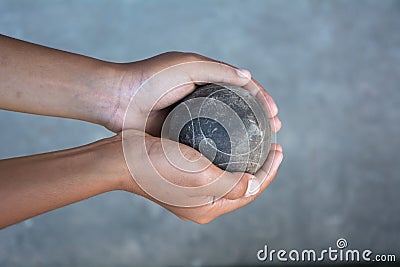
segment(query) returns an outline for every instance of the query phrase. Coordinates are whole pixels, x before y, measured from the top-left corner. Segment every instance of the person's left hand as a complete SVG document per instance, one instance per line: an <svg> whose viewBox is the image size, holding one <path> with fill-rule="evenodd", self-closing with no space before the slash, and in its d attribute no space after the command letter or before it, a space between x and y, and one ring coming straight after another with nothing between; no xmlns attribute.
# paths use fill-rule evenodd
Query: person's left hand
<svg viewBox="0 0 400 267"><path fill-rule="evenodd" d="M114 132L120 132L124 127L125 113L127 120L125 127L146 132L154 136L160 136L160 130L163 122L169 111L168 107L177 102L195 90L196 84L211 83L227 83L244 87L257 97L264 106L268 114L273 133L279 131L281 123L277 116L278 110L276 105L271 96L252 78L248 70L242 70L197 54L176 52L169 52L141 61L122 64L115 64L116 76L114 86L107 89L112 108L103 115L105 127Z"/></svg>

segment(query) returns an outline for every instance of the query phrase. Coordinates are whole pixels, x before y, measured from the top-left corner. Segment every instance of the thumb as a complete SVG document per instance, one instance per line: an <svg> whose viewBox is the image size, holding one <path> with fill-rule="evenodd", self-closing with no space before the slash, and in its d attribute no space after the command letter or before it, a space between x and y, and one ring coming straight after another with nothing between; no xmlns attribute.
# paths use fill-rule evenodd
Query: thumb
<svg viewBox="0 0 400 267"><path fill-rule="evenodd" d="M188 69L191 70L188 74L193 82L198 83L228 83L233 85L242 86L246 85L251 79L251 75L250 71L244 69L240 69L227 65L228 64L212 61L198 61L196 62L191 62L192 66L188 65Z"/></svg>

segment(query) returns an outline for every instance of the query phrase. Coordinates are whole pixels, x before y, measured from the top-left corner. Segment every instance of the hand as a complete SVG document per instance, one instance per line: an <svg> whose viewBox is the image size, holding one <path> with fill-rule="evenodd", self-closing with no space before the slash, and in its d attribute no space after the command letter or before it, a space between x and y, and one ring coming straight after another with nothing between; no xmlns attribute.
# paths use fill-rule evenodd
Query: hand
<svg viewBox="0 0 400 267"><path fill-rule="evenodd" d="M188 168L201 169L204 170L194 173L183 171L171 165L170 161L166 158L166 154L170 157L175 159L181 157L179 151L173 149L174 142L167 140L168 143L162 145L160 138L154 137L135 130L129 130L124 133L124 150L128 151L127 160L135 160L136 162L127 165L139 166L142 168L135 168L134 173L141 176L132 178L128 175L126 176L121 189L143 196L167 209L183 220L190 220L202 224L210 222L219 216L237 209L250 203L262 193L275 177L283 157L281 145L273 144L267 159L263 166L255 175L225 172L209 162L205 157L195 150L182 144L179 144L180 151L184 155ZM186 203L206 203L200 206L188 207L180 207L168 204L161 200L154 198L153 193L159 194L154 190L167 191L162 187L158 187L153 184L149 193L144 191L141 185L135 182L143 179L148 180L159 179L162 177L154 177L155 173L148 167L145 158L146 153L154 166L152 166L163 178L176 185L188 187L202 187L217 179L223 182L211 190L203 190L193 194L184 196ZM221 195L226 189L226 183L234 184L233 188L222 197L215 199L215 195ZM145 137L146 144L142 147L143 137Z"/></svg>
<svg viewBox="0 0 400 267"><path fill-rule="evenodd" d="M146 60L126 64L110 63L33 44L0 35L0 57L4 58L0 68L0 108L14 111L76 119L100 124L115 132L121 131L123 127L124 117L131 99L135 94L134 103L131 107L130 116L135 120L129 120L130 126L136 129L142 129L146 115L150 112L146 128L147 132L157 136L159 132L160 126L168 110L164 108L176 102L193 91L196 83L225 82L244 87L261 98L265 98L266 107L269 113L274 131L280 130L280 122L277 116L277 108L273 100L258 83L253 80L249 82L251 75L248 71L237 69L228 65L197 54L172 52L163 54ZM180 71L171 76L153 78L149 84L149 78L167 68L178 70L170 67L178 66ZM150 109L156 100L162 96L170 87L178 83L185 83L170 92L154 108Z"/></svg>
<svg viewBox="0 0 400 267"><path fill-rule="evenodd" d="M129 130L125 123L124 138L125 142L124 151L130 151L127 160L134 177L126 179L125 190L141 195L161 205L183 219L192 220L199 223L206 223L221 215L246 205L252 201L266 188L276 175L278 169L283 156L281 146L273 144L267 160L264 165L255 176L245 174L240 178L242 174L225 172L213 165L205 158L192 164L192 168L205 170L195 173L186 172L175 168L165 156L174 157L181 161L181 154L174 151L164 151L160 137L160 130L165 117L169 111L168 107L192 92L197 84L215 82L222 82L244 87L261 100L269 116L273 132L277 132L281 126L280 120L277 116L278 110L272 98L254 79L250 82L251 76L248 71L234 68L199 55L182 53L167 53L139 62L119 65L121 75L118 82L115 98L115 106L107 121L106 127L114 131L118 131L124 128L124 116L127 112ZM142 181L165 179L174 184L189 187L201 187L217 179L224 181L229 181L237 184L228 192L222 192L227 186L218 187L191 196L190 200L184 200L194 203L208 203L197 207L179 207L175 205L171 205L154 196L158 188L166 189L162 186L153 185L147 188L146 192L137 184L138 179ZM201 157L200 153L189 147L179 144L180 150L187 157L185 164L190 164L190 161ZM177 64L182 67L177 72L154 79L154 75ZM147 166L143 160L148 154L153 166ZM223 197L215 200L215 196L219 195L226 193ZM257 187L260 192L247 192ZM144 138L146 145L141 147ZM150 135L142 136L144 131ZM129 100L134 95L133 102ZM156 168L158 172L150 171ZM174 89L165 94L170 88ZM196 64L199 60L203 64ZM252 186L248 186L251 179ZM149 83L149 77L153 77Z"/></svg>
<svg viewBox="0 0 400 267"><path fill-rule="evenodd" d="M166 140L166 153L162 149L163 141L159 137L162 122L168 111L168 107L192 92L196 84L216 82L223 82L244 87L261 100L269 116L273 132L279 131L280 126L275 103L265 90L253 79L248 71L236 69L228 65L199 55L188 53L167 53L142 61L125 64L109 63L86 57L36 45L0 35L0 56L4 58L0 73L0 107L8 110L76 119L100 124L115 132L119 132L125 127L123 140L125 156L121 144L121 134L89 145L64 151L0 161L0 172L6 177L0 180L1 194L5 196L0 206L0 213L4 215L0 221L0 228L53 209L111 190L121 189L142 195L160 204L182 218L205 224L220 215L238 208L249 203L262 192L275 176L282 158L280 145L273 145L267 161L254 177L248 174L243 174L224 172L212 164L192 148ZM178 207L154 197L166 188L162 187L144 191L143 183L135 182L160 181L159 177L143 166L148 163L147 155L163 178L176 185L201 190L191 191L182 199L205 204L197 207ZM170 156L199 171L187 172L172 166L166 157ZM125 162L127 154L129 164L137 165L132 178ZM172 149L178 145L185 156ZM216 185L209 190L205 190L209 184ZM125 113L129 116L124 126Z"/></svg>
<svg viewBox="0 0 400 267"><path fill-rule="evenodd" d="M139 62L115 65L115 73L114 86L107 88L105 93L112 102L110 110L102 110L105 127L115 132L122 131L125 113L128 109L129 127L140 130L145 128L146 132L156 136L160 136L160 130L163 122L169 111L168 107L194 91L196 83L228 83L246 88L261 100L268 112L271 121L272 131L277 132L282 125L277 115L278 109L271 96L253 79L250 83L251 75L247 70L242 70L200 55L191 53L169 52ZM168 85L172 87L179 84L183 84L171 90ZM164 76L159 72L168 69ZM133 103L129 106L130 100L134 94ZM172 70L173 65L180 67ZM159 78L153 78L156 73Z"/></svg>

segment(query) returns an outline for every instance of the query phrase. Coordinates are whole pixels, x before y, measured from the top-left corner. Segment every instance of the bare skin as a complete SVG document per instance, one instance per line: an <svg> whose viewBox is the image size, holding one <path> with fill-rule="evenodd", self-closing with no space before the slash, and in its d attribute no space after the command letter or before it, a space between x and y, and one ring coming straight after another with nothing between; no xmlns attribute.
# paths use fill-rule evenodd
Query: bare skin
<svg viewBox="0 0 400 267"><path fill-rule="evenodd" d="M40 214L111 190L125 190L142 196L161 205L182 219L189 220L202 224L207 223L221 215L232 211L250 203L262 193L276 175L283 157L281 145L273 144L267 161L255 176L246 174L228 194L213 203L197 207L178 207L165 204L155 199L140 188L132 177L126 165L121 142L124 116L132 96L148 78L163 69L176 64L188 62L204 61L212 63L217 61L196 54L171 52L138 62L120 64L103 61L24 42L0 35L0 108L13 111L77 119L102 125L117 134L113 137L101 140L85 146L62 151L0 161L0 229ZM249 83L251 76L248 71L219 67L221 64L211 64L207 68L189 69L183 74L188 83L167 96L163 102L151 110L147 125L143 124L149 99L164 93L157 90L157 84L139 99L132 110L134 120L127 131L128 141L133 144L145 136L148 146L133 152L137 161L141 161L144 153L149 155L171 182L193 181L193 174L178 171L167 164L162 152L159 131L168 107L193 91L195 87L195 81L214 82L225 82L245 87L258 97L263 96L268 102L266 106L274 132L279 131L281 124L277 116L278 110L272 98L258 83ZM220 175L221 169L213 165L196 175L196 184L185 186L199 186ZM190 159L199 157L199 152L182 144L183 153ZM264 181L257 190L249 193L249 181ZM217 192L205 192L203 197L213 197Z"/></svg>

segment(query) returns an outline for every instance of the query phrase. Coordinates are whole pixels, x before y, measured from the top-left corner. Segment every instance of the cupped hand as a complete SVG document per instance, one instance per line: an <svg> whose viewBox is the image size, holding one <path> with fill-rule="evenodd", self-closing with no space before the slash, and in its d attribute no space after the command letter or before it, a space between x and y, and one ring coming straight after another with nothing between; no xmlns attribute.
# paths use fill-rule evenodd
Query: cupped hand
<svg viewBox="0 0 400 267"><path fill-rule="evenodd" d="M202 224L207 223L224 214L233 211L250 203L262 193L275 177L283 157L281 145L272 144L267 160L259 171L254 175L246 173L232 173L221 170L210 162L197 151L185 145L166 140L167 144L163 144L162 139L134 130L126 130L123 136L123 144L126 163L134 178L128 177L124 180L122 189L142 196L164 207L180 218ZM162 179L175 186L175 188L165 188ZM203 188L216 180L220 181L213 188ZM179 168L172 163L176 158L181 162ZM180 149L174 150L175 144ZM194 192L189 189L200 189ZM198 170L193 173L189 170ZM146 183L150 180L154 183Z"/></svg>
<svg viewBox="0 0 400 267"><path fill-rule="evenodd" d="M273 132L277 132L282 124L277 116L278 110L274 100L259 83L252 79L249 71L237 68L197 54L177 52L169 52L144 60L131 63L117 64L115 69L117 69L114 85L108 92L113 103L111 110L105 114L105 126L112 131L119 132L124 128L124 119L126 128L131 128L145 131L155 136L159 136L162 123L170 110L169 107L194 91L197 84L212 83L227 83L243 87L256 96L265 107L269 116Z"/></svg>
<svg viewBox="0 0 400 267"><path fill-rule="evenodd" d="M273 133L279 131L281 123L277 116L278 109L273 99L259 83L252 79L249 71L236 68L200 55L189 53L170 52L142 61L118 65L118 77L112 90L114 105L112 111L108 113L106 128L116 132L123 130L123 138L124 156L132 177L125 179L124 189L143 196L166 208L182 219L189 220L199 223L207 223L221 215L247 205L263 192L276 175L283 157L282 150L278 144L273 144L267 159L263 166L255 175L227 172L219 169L198 152L190 147L160 138L162 124L169 111L171 106L195 90L196 85L207 83L227 83L243 87L260 100L268 115Z"/></svg>

